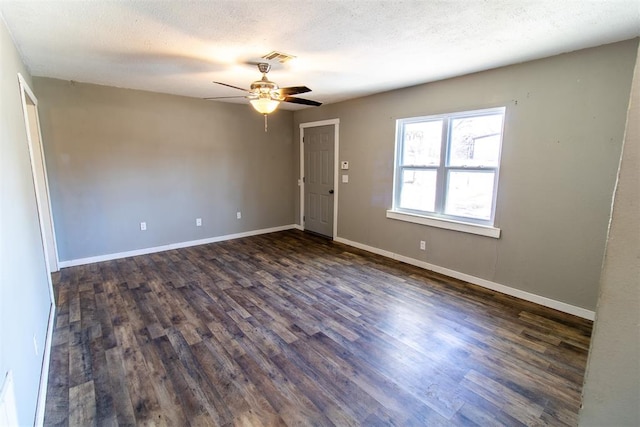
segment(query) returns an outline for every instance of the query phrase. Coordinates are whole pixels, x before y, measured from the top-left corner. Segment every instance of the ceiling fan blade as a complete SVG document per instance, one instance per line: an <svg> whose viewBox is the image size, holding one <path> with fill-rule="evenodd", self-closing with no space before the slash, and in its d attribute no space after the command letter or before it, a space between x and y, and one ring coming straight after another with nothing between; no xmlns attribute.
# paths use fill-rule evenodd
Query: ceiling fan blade
<svg viewBox="0 0 640 427"><path fill-rule="evenodd" d="M286 102L299 104L315 106L319 106L323 104L321 103L316 101L300 98L286 96L283 101Z"/></svg>
<svg viewBox="0 0 640 427"><path fill-rule="evenodd" d="M245 89L239 87L224 83L215 81L212 82L214 83L225 86L236 89L247 92L249 92L249 90Z"/></svg>
<svg viewBox="0 0 640 427"><path fill-rule="evenodd" d="M205 100L213 100L224 99L241 98L247 98L247 96L226 96L224 97L214 97L202 98Z"/></svg>
<svg viewBox="0 0 640 427"><path fill-rule="evenodd" d="M294 95L309 92L312 90L305 86L296 86L294 87L288 87L280 88L279 90L281 94L286 96L289 95Z"/></svg>

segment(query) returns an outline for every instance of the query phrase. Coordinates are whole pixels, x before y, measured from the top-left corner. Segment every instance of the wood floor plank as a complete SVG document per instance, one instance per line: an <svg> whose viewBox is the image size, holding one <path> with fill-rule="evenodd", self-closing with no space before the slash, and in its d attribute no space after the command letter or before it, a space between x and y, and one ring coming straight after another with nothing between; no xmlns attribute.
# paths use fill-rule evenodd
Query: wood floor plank
<svg viewBox="0 0 640 427"><path fill-rule="evenodd" d="M326 421L326 416L319 411L303 394L295 392L290 385L290 381L278 381L278 377L269 367L269 363L264 361L264 358L258 356L256 352L252 355L245 354L237 360L246 375L256 387L257 390L264 395L267 400L287 425L329 425Z"/></svg>
<svg viewBox="0 0 640 427"><path fill-rule="evenodd" d="M177 329L170 329L167 334L170 343L175 352L180 363L178 369L183 372L183 376L190 390L206 413L209 419L213 421L216 425L223 425L231 418L227 408L224 404L223 399L213 385L209 382L204 374L204 368L199 364L198 360L194 355L191 346Z"/></svg>
<svg viewBox="0 0 640 427"><path fill-rule="evenodd" d="M143 354L140 350L140 346L132 329L127 325L123 325L115 328L115 333L119 348L123 348L121 360L124 370L126 384L136 420L139 423L154 423L163 418L157 397L150 383L151 372L147 369Z"/></svg>
<svg viewBox="0 0 640 427"><path fill-rule="evenodd" d="M69 424L70 401L69 400L69 382L68 367L69 363L68 352L69 346L64 344L52 348L50 362L50 372L55 372L56 376L50 375L49 379L45 409L46 417L48 425L63 426Z"/></svg>
<svg viewBox="0 0 640 427"><path fill-rule="evenodd" d="M89 381L82 384L69 388L69 401L74 403L74 404L70 411L69 418L70 425L81 426L96 426L97 424L95 397L95 393L93 381Z"/></svg>
<svg viewBox="0 0 640 427"><path fill-rule="evenodd" d="M45 426L101 425L244 426L462 426L577 425L581 389L591 331L591 322L309 234L292 230L64 269L53 275L57 307L45 415Z"/></svg>
<svg viewBox="0 0 640 427"><path fill-rule="evenodd" d="M118 423L121 425L135 425L136 420L131 399L123 360L121 347L115 347L106 351L105 355L109 372L109 379L111 384L111 388L113 392L112 396L117 416Z"/></svg>
<svg viewBox="0 0 640 427"><path fill-rule="evenodd" d="M107 363L105 351L103 347L103 342L99 337L90 342L91 356L93 360L92 369L93 388L95 395L95 405L96 419L99 425L117 425L117 415L113 400L113 392L109 378L110 375Z"/></svg>
<svg viewBox="0 0 640 427"><path fill-rule="evenodd" d="M222 369L215 374L220 379L214 383L218 386L222 385L223 390L228 388L232 389L228 394L228 405L234 414L234 419L251 419L256 416L268 425L277 425L285 423L261 392L260 393L250 378L246 375L238 361L247 354L232 336L228 335L224 329L214 335L218 338L206 340L196 346L204 345L220 364ZM242 397L242 401L232 400L234 396ZM244 406L245 402L249 406L248 411ZM232 347L236 348L230 351Z"/></svg>
<svg viewBox="0 0 640 427"><path fill-rule="evenodd" d="M321 388L324 393L317 393L319 385L304 371L297 366L283 354L278 354L270 358L273 362L284 375L297 386L297 387L331 422L337 426L355 426L359 425L356 414L352 412L348 406L342 406L333 398L328 390Z"/></svg>

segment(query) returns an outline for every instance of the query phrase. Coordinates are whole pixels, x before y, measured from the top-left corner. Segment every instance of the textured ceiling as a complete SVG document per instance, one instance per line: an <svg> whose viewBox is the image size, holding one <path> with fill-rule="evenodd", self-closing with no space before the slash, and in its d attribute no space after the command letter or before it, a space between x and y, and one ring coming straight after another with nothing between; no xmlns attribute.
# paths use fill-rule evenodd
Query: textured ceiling
<svg viewBox="0 0 640 427"><path fill-rule="evenodd" d="M298 57L288 64L275 63L269 77L281 86L307 85L314 91L302 97L330 103L378 92L451 77L640 36L640 0L514 0L328 1L324 0L270 1L0 1L0 11L29 70L34 75L197 97L229 96L241 94L233 89L212 84L213 79L245 88L260 77L258 70L247 63L275 49ZM302 107L289 104L291 110Z"/></svg>

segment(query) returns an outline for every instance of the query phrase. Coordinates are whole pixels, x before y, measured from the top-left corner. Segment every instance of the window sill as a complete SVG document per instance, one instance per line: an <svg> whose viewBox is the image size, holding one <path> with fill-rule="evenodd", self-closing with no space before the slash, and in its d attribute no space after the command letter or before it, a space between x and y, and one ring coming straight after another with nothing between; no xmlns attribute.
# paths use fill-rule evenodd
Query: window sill
<svg viewBox="0 0 640 427"><path fill-rule="evenodd" d="M435 227L478 235L495 238L500 238L501 229L489 226L467 223L445 219L439 219L408 213L388 210L386 214L387 218L403 221Z"/></svg>

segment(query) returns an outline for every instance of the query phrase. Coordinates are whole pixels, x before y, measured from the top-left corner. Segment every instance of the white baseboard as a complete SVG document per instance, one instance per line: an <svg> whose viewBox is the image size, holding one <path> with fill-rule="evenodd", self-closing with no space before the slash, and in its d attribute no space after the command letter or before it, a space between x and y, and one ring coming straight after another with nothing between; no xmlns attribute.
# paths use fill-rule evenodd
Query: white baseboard
<svg viewBox="0 0 640 427"><path fill-rule="evenodd" d="M246 232L232 234L197 240L182 242L171 244L129 251L96 256L59 262L59 266L63 268L88 264L111 260L160 252L176 249L201 245L235 239L276 232L288 230L296 228L295 224L288 225L250 231Z"/></svg>
<svg viewBox="0 0 640 427"><path fill-rule="evenodd" d="M412 265L428 270L461 280L508 295L512 296L547 307L586 319L591 320L595 320L595 313L596 312L538 295L480 278L464 273L415 259L391 252L360 243L337 237L335 241Z"/></svg>
<svg viewBox="0 0 640 427"><path fill-rule="evenodd" d="M586 319L595 320L595 312L579 307L497 283L450 269L363 244L336 236L335 241L396 260L458 279L489 289L535 303ZM129 257L206 244L293 229L304 230L302 226L298 224L287 225L227 235L148 248L66 261L60 261L59 266L64 268Z"/></svg>
<svg viewBox="0 0 640 427"><path fill-rule="evenodd" d="M45 343L39 388L34 426L38 427L43 426L44 422L46 398L48 386L48 381L50 362L50 357L52 345L56 308L54 302L51 303Z"/></svg>

